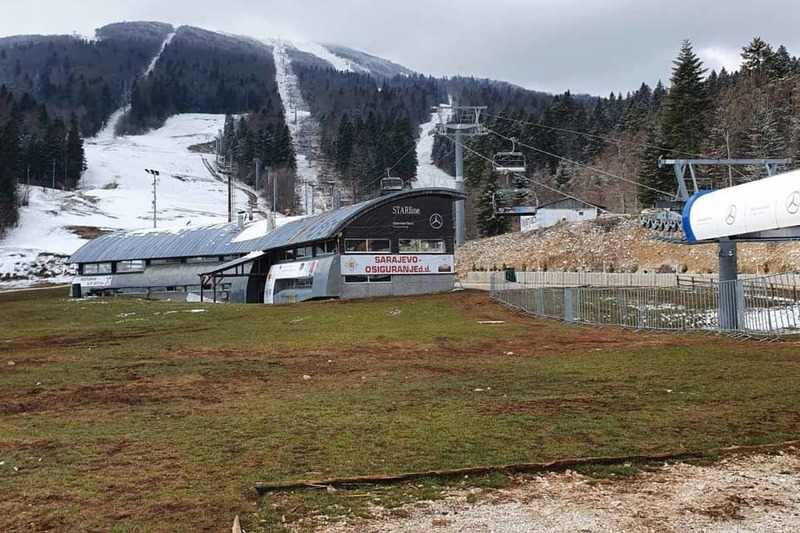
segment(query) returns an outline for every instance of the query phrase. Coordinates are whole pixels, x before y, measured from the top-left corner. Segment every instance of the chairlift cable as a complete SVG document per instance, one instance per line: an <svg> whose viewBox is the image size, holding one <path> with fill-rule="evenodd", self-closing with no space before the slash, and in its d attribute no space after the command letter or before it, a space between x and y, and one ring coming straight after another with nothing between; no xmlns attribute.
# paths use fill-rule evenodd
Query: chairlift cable
<svg viewBox="0 0 800 533"><path fill-rule="evenodd" d="M580 166L618 180L629 183L642 188L650 190L669 197L673 196L673 193L663 191L640 183L636 181L625 178L583 163L577 162L542 149L531 146L520 142L520 145L527 148L564 161L576 165ZM487 131L501 138L508 140L509 138L492 130L487 129Z"/></svg>
<svg viewBox="0 0 800 533"><path fill-rule="evenodd" d="M504 116L485 113L486 116L519 124L530 125L548 130L569 133L582 136L589 138L600 139L618 145L629 145L647 148L654 148L681 155L689 156L693 158L703 157L703 154L692 153L678 150L674 150L667 147L632 141L627 141L606 136L594 134L552 126L545 125L537 122L525 121ZM749 177L732 165L725 165L730 169L745 178Z"/></svg>
<svg viewBox="0 0 800 533"><path fill-rule="evenodd" d="M572 199L587 205L593 206L598 208L598 210L609 214L613 214L611 212L601 207L594 204L545 184L537 180L518 173L511 173L521 180L532 183L552 192L559 194L567 198ZM482 154L481 154L463 143L460 143L451 138L450 140L478 157L491 163L492 159Z"/></svg>

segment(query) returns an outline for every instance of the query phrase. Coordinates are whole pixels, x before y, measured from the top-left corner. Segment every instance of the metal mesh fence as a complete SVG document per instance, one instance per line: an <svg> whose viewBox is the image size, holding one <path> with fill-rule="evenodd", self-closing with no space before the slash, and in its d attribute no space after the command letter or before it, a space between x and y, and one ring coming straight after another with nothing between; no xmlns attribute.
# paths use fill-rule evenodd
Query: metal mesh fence
<svg viewBox="0 0 800 533"><path fill-rule="evenodd" d="M715 331L753 335L770 336L800 333L800 302L798 298L798 277L795 273L749 278L732 282L694 286L650 287L537 287L525 282L525 276L517 276L518 281L507 282L502 272L491 277L491 297L508 305L538 316L578 323L667 331Z"/></svg>

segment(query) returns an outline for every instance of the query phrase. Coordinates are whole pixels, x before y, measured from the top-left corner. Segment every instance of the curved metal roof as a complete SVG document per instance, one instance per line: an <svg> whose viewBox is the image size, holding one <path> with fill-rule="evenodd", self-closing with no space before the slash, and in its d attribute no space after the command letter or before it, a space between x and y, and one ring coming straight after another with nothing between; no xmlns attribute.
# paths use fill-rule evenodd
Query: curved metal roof
<svg viewBox="0 0 800 533"><path fill-rule="evenodd" d="M371 210L396 200L420 196L439 195L449 196L456 200L465 198L466 194L454 189L440 188L409 189L319 214L292 221L272 230L248 239L248 229L262 221L247 224L242 230L237 223L227 223L193 228L187 227L150 229L116 232L99 237L86 243L69 258L68 263L86 263L142 259L245 254L253 251L277 249L332 238L354 219Z"/></svg>

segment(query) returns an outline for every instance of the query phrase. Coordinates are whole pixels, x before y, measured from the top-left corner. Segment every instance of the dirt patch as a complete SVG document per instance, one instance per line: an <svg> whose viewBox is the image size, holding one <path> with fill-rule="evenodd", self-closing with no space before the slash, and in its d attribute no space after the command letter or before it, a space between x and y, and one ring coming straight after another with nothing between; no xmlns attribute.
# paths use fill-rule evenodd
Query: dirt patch
<svg viewBox="0 0 800 533"><path fill-rule="evenodd" d="M203 327L190 328L184 327L176 327L157 330L139 328L135 329L93 332L83 334L61 335L43 335L8 339L0 344L0 354L4 353L42 349L52 349L82 347L115 346L121 345L129 341L150 336L155 336L172 332L194 332L208 329Z"/></svg>
<svg viewBox="0 0 800 533"><path fill-rule="evenodd" d="M82 239L90 240L98 237L109 232L93 226L70 225L65 228L74 234L79 236Z"/></svg>
<svg viewBox="0 0 800 533"><path fill-rule="evenodd" d="M0 439L0 449L9 449L19 451L23 451L42 452L56 449L64 446L66 444L55 441L43 439L30 440L6 439Z"/></svg>
<svg viewBox="0 0 800 533"><path fill-rule="evenodd" d="M604 413L612 409L626 411L633 411L641 408L643 402L631 403L628 398L605 397L567 398L548 398L526 401L510 401L499 404L484 407L478 410L485 413L498 415L503 414L550 413L562 415L566 413Z"/></svg>
<svg viewBox="0 0 800 533"><path fill-rule="evenodd" d="M0 414L9 415L13 414L94 407L130 406L186 401L209 404L219 402L220 384L208 381L198 376L182 376L167 379L151 380L142 380L126 383L111 383L103 385L53 389L37 388L0 394Z"/></svg>
<svg viewBox="0 0 800 533"><path fill-rule="evenodd" d="M750 531L800 531L800 516L795 512L800 498L800 458L794 449L775 455L759 455L732 457L711 465L668 464L632 477L609 482L600 482L572 471L535 476L513 476L506 488L485 490L477 488L447 491L441 500L408 505L398 509L372 508L375 518L325 524L326 518L317 516L315 531L322 533L336 533L356 530L368 533L405 533L433 530L445 533L493 531L497 533L602 531L635 533L699 531L711 531L720 533Z"/></svg>
<svg viewBox="0 0 800 533"><path fill-rule="evenodd" d="M210 154L215 154L215 141L211 141L211 142L192 145L188 146L188 151L195 153Z"/></svg>

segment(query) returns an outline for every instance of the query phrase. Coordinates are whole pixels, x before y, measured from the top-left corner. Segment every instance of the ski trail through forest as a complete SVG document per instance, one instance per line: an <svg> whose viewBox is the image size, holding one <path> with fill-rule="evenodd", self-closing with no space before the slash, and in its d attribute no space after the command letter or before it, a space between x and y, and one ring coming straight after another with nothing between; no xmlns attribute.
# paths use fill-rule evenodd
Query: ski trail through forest
<svg viewBox="0 0 800 533"><path fill-rule="evenodd" d="M433 161L432 156L435 135L429 134L435 127L439 120L437 113L432 113L430 121L420 126L420 136L416 146L418 163L416 181L412 182L414 188L440 187L449 188L455 188L455 182L454 178L436 166Z"/></svg>
<svg viewBox="0 0 800 533"><path fill-rule="evenodd" d="M300 201L301 214L314 214L331 208L329 199L324 197L323 191L318 186L318 168L314 157L318 151L318 126L311 116L309 107L301 95L297 77L293 72L284 41L274 42L273 53L276 70L276 81L280 97L283 104L285 122L289 129L296 153L297 171L296 194Z"/></svg>
<svg viewBox="0 0 800 533"><path fill-rule="evenodd" d="M116 135L115 133L117 125L130 108L130 102L125 102L122 106L111 114L105 125L93 138L87 139L87 143L102 144L107 144L112 141ZM175 36L175 32L170 32L161 45L158 52L153 58L141 77L147 77L154 69L165 49Z"/></svg>

